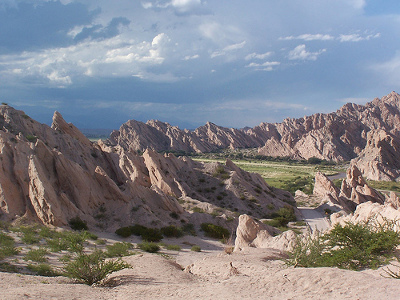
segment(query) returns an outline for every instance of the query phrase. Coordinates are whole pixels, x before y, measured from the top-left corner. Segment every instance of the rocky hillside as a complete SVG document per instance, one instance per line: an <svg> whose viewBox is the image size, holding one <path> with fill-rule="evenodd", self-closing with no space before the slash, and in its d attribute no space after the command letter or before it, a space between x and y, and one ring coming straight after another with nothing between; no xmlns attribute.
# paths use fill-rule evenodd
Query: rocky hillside
<svg viewBox="0 0 400 300"><path fill-rule="evenodd" d="M307 159L313 157L336 161L347 161L360 157L356 162L367 179L394 180L399 177L398 163L392 164L393 160L398 161L397 140L400 136L400 95L393 92L381 99L377 98L365 105L360 105L348 103L335 112L327 114L316 114L297 119L288 118L281 123L263 123L253 128L248 128L240 130L222 127L209 123L192 131L180 129L159 121L149 121L145 123L132 120L122 125L120 129L112 133L108 142L112 145L119 145L125 149L130 149L144 151L147 147L159 151L208 152L228 148L258 148L259 154L276 157L288 156L297 159ZM369 162L377 155L373 162Z"/></svg>
<svg viewBox="0 0 400 300"><path fill-rule="evenodd" d="M54 114L52 126L42 125L23 113L3 104L0 108L0 201L0 220L9 220L24 219L38 221L48 225L63 226L67 225L69 220L77 216L86 221L90 226L108 230L136 223L154 227L158 227L173 224L209 222L235 224L234 219L241 213L247 213L259 217L277 210L293 200L290 193L269 187L259 175L245 172L229 161L224 165L216 163L204 164L196 162L184 157L178 158L173 155L164 156L152 150L146 150L142 156L119 145L111 146L100 142L92 143L73 125L66 122L58 112Z"/></svg>

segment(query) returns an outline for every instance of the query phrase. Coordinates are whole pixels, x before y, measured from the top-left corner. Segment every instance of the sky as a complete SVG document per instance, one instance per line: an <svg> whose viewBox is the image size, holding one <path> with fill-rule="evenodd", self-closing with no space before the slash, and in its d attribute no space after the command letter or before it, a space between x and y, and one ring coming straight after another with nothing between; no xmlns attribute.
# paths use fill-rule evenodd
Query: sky
<svg viewBox="0 0 400 300"><path fill-rule="evenodd" d="M59 111L65 119L80 128L98 128L117 129L129 119L144 121L155 119L183 128L193 129L209 121L221 126L238 128L255 126L263 122L280 122L287 117L296 118L319 112L326 113L335 111L348 102L362 104L400 89L400 0L130 0L56 0L0 0L0 101L22 110L39 122L50 124L54 111Z"/></svg>

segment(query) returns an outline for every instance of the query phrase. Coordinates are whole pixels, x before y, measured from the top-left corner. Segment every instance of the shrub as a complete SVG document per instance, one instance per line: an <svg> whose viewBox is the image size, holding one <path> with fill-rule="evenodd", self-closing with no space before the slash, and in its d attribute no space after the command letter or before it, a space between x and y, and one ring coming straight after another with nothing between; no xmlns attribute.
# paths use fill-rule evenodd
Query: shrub
<svg viewBox="0 0 400 300"><path fill-rule="evenodd" d="M45 257L48 253L49 252L45 249L41 248L37 249L33 249L29 250L23 259L27 261L30 260L30 261L39 262L46 262L47 260L47 258Z"/></svg>
<svg viewBox="0 0 400 300"><path fill-rule="evenodd" d="M132 235L132 231L130 226L126 227L123 227L119 228L114 232L118 235L124 238L126 238Z"/></svg>
<svg viewBox="0 0 400 300"><path fill-rule="evenodd" d="M178 245L167 245L165 246L167 250L180 251L181 249L182 248Z"/></svg>
<svg viewBox="0 0 400 300"><path fill-rule="evenodd" d="M230 235L229 230L221 226L212 224L210 223L203 223L201 224L201 228L205 233L205 235L212 238L221 239L225 239L229 237Z"/></svg>
<svg viewBox="0 0 400 300"><path fill-rule="evenodd" d="M176 219L176 220L179 219L179 214L175 212L172 212L169 214L171 218Z"/></svg>
<svg viewBox="0 0 400 300"><path fill-rule="evenodd" d="M22 227L18 227L14 228L15 231L19 231L23 234L21 238L21 241L26 244L35 244L39 243L40 239L40 238L38 235L38 227L32 226L20 226Z"/></svg>
<svg viewBox="0 0 400 300"><path fill-rule="evenodd" d="M81 233L65 231L66 232L57 232L57 234L52 238L48 238L46 239L47 243L47 245L52 251L57 252L64 250L67 250L71 252L79 252L83 250L83 244L86 240L86 236L85 232L81 232Z"/></svg>
<svg viewBox="0 0 400 300"><path fill-rule="evenodd" d="M16 273L20 272L19 271L18 267L7 262L0 262L0 272Z"/></svg>
<svg viewBox="0 0 400 300"><path fill-rule="evenodd" d="M128 251L134 246L130 243L124 242L118 242L111 245L106 246L107 252L106 250L106 255L109 257L118 257L127 256L131 254L131 251Z"/></svg>
<svg viewBox="0 0 400 300"><path fill-rule="evenodd" d="M159 251L160 250L160 246L155 243L151 242L144 242L137 245L141 250L151 253L155 253Z"/></svg>
<svg viewBox="0 0 400 300"><path fill-rule="evenodd" d="M139 236L141 236L143 240L150 242L158 242L162 240L163 236L160 231L159 229L154 228L150 228L137 224L133 226L122 227L116 230L115 233L120 236L125 238L130 236L133 234Z"/></svg>
<svg viewBox="0 0 400 300"><path fill-rule="evenodd" d="M88 227L86 222L82 220L81 220L79 216L76 216L76 217L69 220L69 224L71 228L71 229L79 231L80 230L88 230Z"/></svg>
<svg viewBox="0 0 400 300"><path fill-rule="evenodd" d="M174 237L178 238L183 236L184 235L183 230L173 225L169 225L171 226L162 227L161 230L160 230L163 235L167 237Z"/></svg>
<svg viewBox="0 0 400 300"><path fill-rule="evenodd" d="M33 135L27 135L26 138L29 142L35 143L37 139L37 137Z"/></svg>
<svg viewBox="0 0 400 300"><path fill-rule="evenodd" d="M47 277L59 276L60 274L53 269L49 264L45 264L41 263L43 264L28 264L27 267L29 270L41 276L49 276Z"/></svg>
<svg viewBox="0 0 400 300"><path fill-rule="evenodd" d="M92 285L99 282L104 279L108 275L113 272L121 270L125 268L130 268L130 265L120 260L106 260L103 251L97 250L90 254L81 253L73 260L67 263L64 267L64 274L68 277L73 278L79 281L88 285Z"/></svg>
<svg viewBox="0 0 400 300"><path fill-rule="evenodd" d="M368 268L376 268L386 263L390 257L392 257L395 249L400 243L400 233L393 230L393 225L386 221L383 225L374 223L370 219L368 222L355 224L348 223L344 226L338 224L328 233L303 241L298 241L287 263L291 265L306 267L336 267L348 269L357 270Z"/></svg>
<svg viewBox="0 0 400 300"><path fill-rule="evenodd" d="M191 248L191 251L197 252L201 252L201 247L197 245L193 245Z"/></svg>
<svg viewBox="0 0 400 300"><path fill-rule="evenodd" d="M159 229L153 228L147 228L141 235L141 236L144 241L151 242L158 242L162 240L163 239L163 235L161 233Z"/></svg>
<svg viewBox="0 0 400 300"><path fill-rule="evenodd" d="M16 254L19 252L17 248L15 246L15 242L13 238L4 233L0 232L0 260L8 256L11 256Z"/></svg>
<svg viewBox="0 0 400 300"><path fill-rule="evenodd" d="M136 224L133 226L129 226L130 230L131 230L131 234L138 236L142 236L142 235L148 228L142 225Z"/></svg>
<svg viewBox="0 0 400 300"><path fill-rule="evenodd" d="M188 223L182 226L182 228L183 232L189 234L193 236L196 236L196 232L195 229L194 224L190 223Z"/></svg>

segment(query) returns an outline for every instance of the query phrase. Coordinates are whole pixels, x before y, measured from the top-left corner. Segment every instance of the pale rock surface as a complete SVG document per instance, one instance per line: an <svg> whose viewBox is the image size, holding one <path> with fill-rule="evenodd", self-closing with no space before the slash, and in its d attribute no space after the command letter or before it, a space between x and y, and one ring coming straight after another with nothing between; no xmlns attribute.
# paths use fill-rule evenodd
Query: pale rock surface
<svg viewBox="0 0 400 300"><path fill-rule="evenodd" d="M346 179L342 181L342 184L340 192L340 196L343 196L357 204L370 201L375 202L382 204L384 203L384 197L373 189L369 187L362 175L360 171L355 165L351 165L351 167L347 170L346 175Z"/></svg>
<svg viewBox="0 0 400 300"><path fill-rule="evenodd" d="M376 222L380 224L383 224L387 221L385 220L394 221L398 224L393 228L396 230L400 230L400 210L394 208L392 205L388 204L383 205L378 203L368 202L364 202L366 203L359 204L353 214L335 214L331 216L332 227L333 226L338 223L344 226L346 222L355 223L362 223L371 220L372 222Z"/></svg>
<svg viewBox="0 0 400 300"><path fill-rule="evenodd" d="M240 215L239 218L239 223L236 232L235 246L234 249L235 252L240 251L248 247L261 248L271 248L276 249L282 251L288 251L292 250L297 236L294 232L290 230L282 233L273 227L265 224L261 222L255 220L247 215ZM280 233L279 235L276 234Z"/></svg>
<svg viewBox="0 0 400 300"><path fill-rule="evenodd" d="M54 114L52 127L36 122L24 113L3 104L0 108L0 196L0 219L11 221L20 220L37 221L47 225L67 226L70 219L78 216L90 226L109 231L113 231L119 227L138 223L146 226L159 227L171 224L181 225L181 221L199 224L206 221L220 224L229 228L236 226L234 208L240 213L252 213L257 217L273 212L286 204L283 200L293 202L293 197L287 192L269 187L259 175L245 172L229 161L224 165L216 163L203 164L184 157L178 158L171 154L163 155L148 148L141 157L135 152L118 145L112 145L106 142L91 143L76 127L66 122L58 111ZM194 208L202 209L207 213L194 212ZM221 202L229 208L221 207Z"/></svg>

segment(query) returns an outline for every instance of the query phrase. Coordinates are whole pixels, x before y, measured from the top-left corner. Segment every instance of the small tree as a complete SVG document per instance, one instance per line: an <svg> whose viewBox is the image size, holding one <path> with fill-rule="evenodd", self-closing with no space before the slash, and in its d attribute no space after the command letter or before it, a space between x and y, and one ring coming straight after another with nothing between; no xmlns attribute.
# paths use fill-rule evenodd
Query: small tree
<svg viewBox="0 0 400 300"><path fill-rule="evenodd" d="M75 259L67 263L64 267L65 276L76 279L80 282L84 283L88 285L92 285L99 282L104 279L108 275L113 272L121 270L127 268L131 268L131 266L120 259L110 260L106 260L105 255L102 250L97 250L92 253L88 254L81 252L78 255Z"/></svg>

